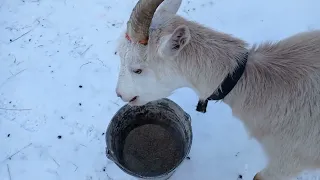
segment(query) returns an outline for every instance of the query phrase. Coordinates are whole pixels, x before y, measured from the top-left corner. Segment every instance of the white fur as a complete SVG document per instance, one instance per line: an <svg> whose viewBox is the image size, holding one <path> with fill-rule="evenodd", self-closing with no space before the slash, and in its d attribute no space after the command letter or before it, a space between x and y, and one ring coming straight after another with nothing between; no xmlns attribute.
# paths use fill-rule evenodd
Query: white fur
<svg viewBox="0 0 320 180"><path fill-rule="evenodd" d="M121 67L117 87L117 91L126 102L138 95L138 99L128 104L135 105L142 105L148 102L169 96L175 90L181 87L188 87L194 90L201 100L205 100L218 88L225 77L234 70L243 59L241 58L245 52L249 52L248 60L244 74L234 88L223 101L231 107L233 114L241 120L250 133L254 137L261 143L269 158L269 165L255 176L254 180L286 180L309 168L320 168L320 31L313 31L300 33L276 43L266 43L248 48L247 43L240 39L224 33L215 31L195 22L189 21L175 14L181 4L181 0L166 0L158 10L155 15L150 28L149 39L147 46L129 41L122 34L117 50L121 60ZM142 74L135 74L133 70L142 69ZM170 2L177 6L167 6Z"/></svg>

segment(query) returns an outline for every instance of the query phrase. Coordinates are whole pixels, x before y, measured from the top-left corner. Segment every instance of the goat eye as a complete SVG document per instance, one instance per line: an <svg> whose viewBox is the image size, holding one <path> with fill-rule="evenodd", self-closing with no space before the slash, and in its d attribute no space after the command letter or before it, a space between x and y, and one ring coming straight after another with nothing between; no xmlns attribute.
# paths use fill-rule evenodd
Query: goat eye
<svg viewBox="0 0 320 180"><path fill-rule="evenodd" d="M142 69L137 69L132 71L137 74L141 74L142 73Z"/></svg>

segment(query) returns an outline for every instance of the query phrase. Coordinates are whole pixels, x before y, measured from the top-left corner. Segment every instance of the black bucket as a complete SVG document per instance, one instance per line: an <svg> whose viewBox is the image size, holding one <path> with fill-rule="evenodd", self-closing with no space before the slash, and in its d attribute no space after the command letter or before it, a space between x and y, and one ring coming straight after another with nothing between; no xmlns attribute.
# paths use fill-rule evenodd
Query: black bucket
<svg viewBox="0 0 320 180"><path fill-rule="evenodd" d="M112 160L118 167L128 174L139 179L164 180L169 179L175 171L188 155L191 149L193 134L192 136L191 120L190 116L182 108L172 101L166 98L150 102L142 106L135 106L125 105L116 113L109 123L106 133L106 152L108 159Z"/></svg>

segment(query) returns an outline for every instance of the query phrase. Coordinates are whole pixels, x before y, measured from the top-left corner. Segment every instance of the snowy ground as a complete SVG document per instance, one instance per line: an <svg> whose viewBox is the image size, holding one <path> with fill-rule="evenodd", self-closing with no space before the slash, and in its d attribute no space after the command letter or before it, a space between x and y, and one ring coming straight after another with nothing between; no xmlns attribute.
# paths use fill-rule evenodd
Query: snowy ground
<svg viewBox="0 0 320 180"><path fill-rule="evenodd" d="M133 178L125 174L114 164L106 159L104 153L105 143L103 134L112 116L123 104L115 95L115 88L119 64L118 57L114 54L115 42L134 5L137 0L0 0L0 180L109 180L128 180ZM264 167L266 160L260 147L255 140L249 139L240 121L232 117L230 109L224 104L210 103L207 114L196 113L195 108L198 99L190 89L181 89L171 97L191 115L194 134L194 141L190 155L192 159L184 162L172 178L176 180L236 180L240 173L245 180L251 180L255 173ZM271 0L267 1L249 0L242 1L234 0L185 0L178 14L224 32L231 33L252 43L267 40L277 40L301 31L320 27L320 0ZM305 174L300 180L320 180L315 174Z"/></svg>

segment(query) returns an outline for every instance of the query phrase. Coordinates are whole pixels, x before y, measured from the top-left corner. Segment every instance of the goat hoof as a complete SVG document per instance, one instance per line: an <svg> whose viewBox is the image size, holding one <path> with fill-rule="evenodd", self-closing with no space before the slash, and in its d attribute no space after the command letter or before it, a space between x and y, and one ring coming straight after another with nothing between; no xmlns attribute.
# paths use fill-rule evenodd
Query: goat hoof
<svg viewBox="0 0 320 180"><path fill-rule="evenodd" d="M260 177L262 176L258 173L254 176L253 180L264 180Z"/></svg>

